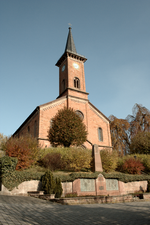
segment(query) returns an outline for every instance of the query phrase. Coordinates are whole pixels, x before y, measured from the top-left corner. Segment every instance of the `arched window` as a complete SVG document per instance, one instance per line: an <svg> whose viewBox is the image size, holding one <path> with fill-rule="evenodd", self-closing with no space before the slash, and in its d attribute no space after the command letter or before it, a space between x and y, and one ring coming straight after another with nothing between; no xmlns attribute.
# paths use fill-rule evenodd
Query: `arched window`
<svg viewBox="0 0 150 225"><path fill-rule="evenodd" d="M66 90L65 89L65 79L63 79L62 84L62 91Z"/></svg>
<svg viewBox="0 0 150 225"><path fill-rule="evenodd" d="M37 121L35 119L34 126L34 137L36 137L37 124Z"/></svg>
<svg viewBox="0 0 150 225"><path fill-rule="evenodd" d="M98 135L99 141L103 141L103 132L102 128L99 127L98 130Z"/></svg>
<svg viewBox="0 0 150 225"><path fill-rule="evenodd" d="M28 125L28 133L30 133L30 127Z"/></svg>
<svg viewBox="0 0 150 225"><path fill-rule="evenodd" d="M75 77L74 80L74 87L76 88L80 88L80 82L79 78Z"/></svg>

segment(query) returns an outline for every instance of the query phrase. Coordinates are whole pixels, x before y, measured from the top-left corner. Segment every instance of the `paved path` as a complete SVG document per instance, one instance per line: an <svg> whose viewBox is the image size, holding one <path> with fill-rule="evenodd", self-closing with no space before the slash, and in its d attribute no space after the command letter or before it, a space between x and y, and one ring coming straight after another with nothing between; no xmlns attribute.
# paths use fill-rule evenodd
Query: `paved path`
<svg viewBox="0 0 150 225"><path fill-rule="evenodd" d="M61 225L65 224L76 225L85 225L97 224L108 225L112 224L119 225L150 225L150 201L146 202L121 203L117 204L104 204L82 205L69 206L67 205L60 205L56 203L51 203L47 201L30 197L12 196L4 196L0 195L0 225L12 224L19 225L31 224L50 225Z"/></svg>

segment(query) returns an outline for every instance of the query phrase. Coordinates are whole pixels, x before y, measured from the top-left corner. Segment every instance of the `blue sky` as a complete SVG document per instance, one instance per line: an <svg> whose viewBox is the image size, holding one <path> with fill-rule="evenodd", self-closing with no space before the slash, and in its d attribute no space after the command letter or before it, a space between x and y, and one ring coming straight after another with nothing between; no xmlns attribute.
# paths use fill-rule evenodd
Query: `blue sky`
<svg viewBox="0 0 150 225"><path fill-rule="evenodd" d="M0 132L7 136L13 134L17 129L37 106L56 99L59 94L59 71L55 64L64 51L68 33L68 23L72 23L72 32L77 51L79 54L83 55L88 59L85 66L86 91L89 92L89 100L93 104L108 117L112 114L119 118L126 118L127 114L132 114L132 109L135 103L141 104L150 110L150 0L75 0L21 0L0 0L0 98Z"/></svg>

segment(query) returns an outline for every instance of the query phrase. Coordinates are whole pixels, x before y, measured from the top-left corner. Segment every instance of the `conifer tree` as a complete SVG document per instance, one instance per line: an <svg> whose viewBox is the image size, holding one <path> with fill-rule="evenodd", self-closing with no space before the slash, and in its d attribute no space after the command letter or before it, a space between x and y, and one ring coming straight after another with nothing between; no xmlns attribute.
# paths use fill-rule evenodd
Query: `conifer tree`
<svg viewBox="0 0 150 225"><path fill-rule="evenodd" d="M51 126L48 132L48 138L52 145L54 146L63 145L64 147L68 147L71 145L76 145L78 146L82 144L86 141L87 135L86 127L82 120L76 113L72 108L64 108L60 110L59 110L57 114L55 116L51 121Z"/></svg>

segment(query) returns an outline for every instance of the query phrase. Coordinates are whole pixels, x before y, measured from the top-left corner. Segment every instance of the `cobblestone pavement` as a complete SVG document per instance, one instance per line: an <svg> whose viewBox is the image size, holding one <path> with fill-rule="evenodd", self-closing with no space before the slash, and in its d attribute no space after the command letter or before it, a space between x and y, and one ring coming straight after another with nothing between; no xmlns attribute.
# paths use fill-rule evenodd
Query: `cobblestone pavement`
<svg viewBox="0 0 150 225"><path fill-rule="evenodd" d="M47 201L30 197L14 196L4 196L0 195L0 225L4 224L14 225L28 225L36 224L47 225L60 225L67 224L80 225L87 224L85 225L98 224L107 225L111 224L122 225L150 225L150 201L144 202L143 201L139 202L126 203L110 204L74 205L75 206L62 205L55 203L51 203Z"/></svg>

